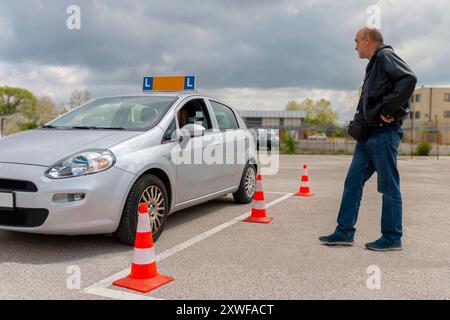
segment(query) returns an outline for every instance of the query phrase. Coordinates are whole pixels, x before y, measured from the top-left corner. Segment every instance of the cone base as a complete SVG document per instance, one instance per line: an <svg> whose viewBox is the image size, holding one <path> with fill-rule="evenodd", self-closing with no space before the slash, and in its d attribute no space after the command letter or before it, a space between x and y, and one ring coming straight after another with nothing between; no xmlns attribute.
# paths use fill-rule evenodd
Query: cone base
<svg viewBox="0 0 450 320"><path fill-rule="evenodd" d="M310 197L315 195L315 194L310 192L304 193L299 192L295 194L295 196L299 196Z"/></svg>
<svg viewBox="0 0 450 320"><path fill-rule="evenodd" d="M155 277L148 279L140 279L132 278L129 276L113 282L113 285L144 293L146 293L159 287L172 281L173 281L173 278L157 274Z"/></svg>
<svg viewBox="0 0 450 320"><path fill-rule="evenodd" d="M250 216L244 220L244 222L255 223L263 223L267 224L271 222L272 222L273 218L269 217L256 217Z"/></svg>

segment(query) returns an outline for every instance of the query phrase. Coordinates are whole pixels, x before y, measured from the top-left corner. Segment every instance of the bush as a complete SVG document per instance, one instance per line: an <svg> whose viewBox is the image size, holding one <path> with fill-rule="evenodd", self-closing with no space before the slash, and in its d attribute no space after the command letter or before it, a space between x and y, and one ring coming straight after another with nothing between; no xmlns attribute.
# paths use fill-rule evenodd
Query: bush
<svg viewBox="0 0 450 320"><path fill-rule="evenodd" d="M295 154L297 150L297 142L295 138L292 135L288 133L288 134L282 136L282 142L284 143L284 147L281 151L284 153L291 154Z"/></svg>
<svg viewBox="0 0 450 320"><path fill-rule="evenodd" d="M423 141L418 144L416 149L418 154L418 155L423 156L427 156L430 154L432 147L432 146L429 142L425 141Z"/></svg>
<svg viewBox="0 0 450 320"><path fill-rule="evenodd" d="M19 125L20 130L24 131L26 130L35 129L39 127L40 126L34 123L22 123L20 124Z"/></svg>

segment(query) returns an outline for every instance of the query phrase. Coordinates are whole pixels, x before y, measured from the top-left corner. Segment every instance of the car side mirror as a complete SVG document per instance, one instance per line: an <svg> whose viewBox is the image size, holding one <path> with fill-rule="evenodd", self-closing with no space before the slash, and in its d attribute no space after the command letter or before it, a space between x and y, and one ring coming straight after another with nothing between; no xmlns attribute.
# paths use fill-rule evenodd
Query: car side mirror
<svg viewBox="0 0 450 320"><path fill-rule="evenodd" d="M183 136L194 137L198 137L203 136L206 131L206 128L198 124L191 124L193 123L185 125L181 130L183 135Z"/></svg>

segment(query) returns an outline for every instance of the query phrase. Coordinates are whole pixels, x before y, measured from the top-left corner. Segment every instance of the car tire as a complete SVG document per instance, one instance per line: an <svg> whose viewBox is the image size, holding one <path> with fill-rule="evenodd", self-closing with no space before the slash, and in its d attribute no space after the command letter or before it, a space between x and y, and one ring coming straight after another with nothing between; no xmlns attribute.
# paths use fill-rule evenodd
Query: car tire
<svg viewBox="0 0 450 320"><path fill-rule="evenodd" d="M132 187L126 200L119 226L114 235L117 238L122 242L129 245L134 245L137 227L139 204L145 202L150 203L148 208L152 208L150 204L155 205L154 210L150 214L150 219L155 222L153 224L153 240L156 242L163 231L167 220L169 204L166 188L164 184L157 176L150 174L146 174L139 178ZM161 203L158 207L156 202ZM150 200L150 202L145 200L145 199ZM155 220L159 217L158 221Z"/></svg>
<svg viewBox="0 0 450 320"><path fill-rule="evenodd" d="M243 204L247 204L252 202L254 194L256 183L256 167L248 163L244 169L239 188L237 192L233 193L233 197L236 203ZM251 193L249 193L247 187L249 182L253 185Z"/></svg>

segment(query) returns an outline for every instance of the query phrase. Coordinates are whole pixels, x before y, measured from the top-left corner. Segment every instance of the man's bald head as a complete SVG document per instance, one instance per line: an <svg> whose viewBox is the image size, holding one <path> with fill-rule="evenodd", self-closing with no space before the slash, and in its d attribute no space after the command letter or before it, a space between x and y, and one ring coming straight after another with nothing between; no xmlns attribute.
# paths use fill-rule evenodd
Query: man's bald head
<svg viewBox="0 0 450 320"><path fill-rule="evenodd" d="M363 59L370 59L373 55L376 50L380 45L384 43L383 37L380 31L376 28L372 28L364 27L357 32L355 39L356 45L355 50L357 50L360 58Z"/></svg>
<svg viewBox="0 0 450 320"><path fill-rule="evenodd" d="M375 43L379 44L378 45L383 43L384 41L383 36L379 30L375 28L371 28L365 27L361 29L360 29L358 33L361 33L362 37L366 38L368 37L369 39Z"/></svg>

